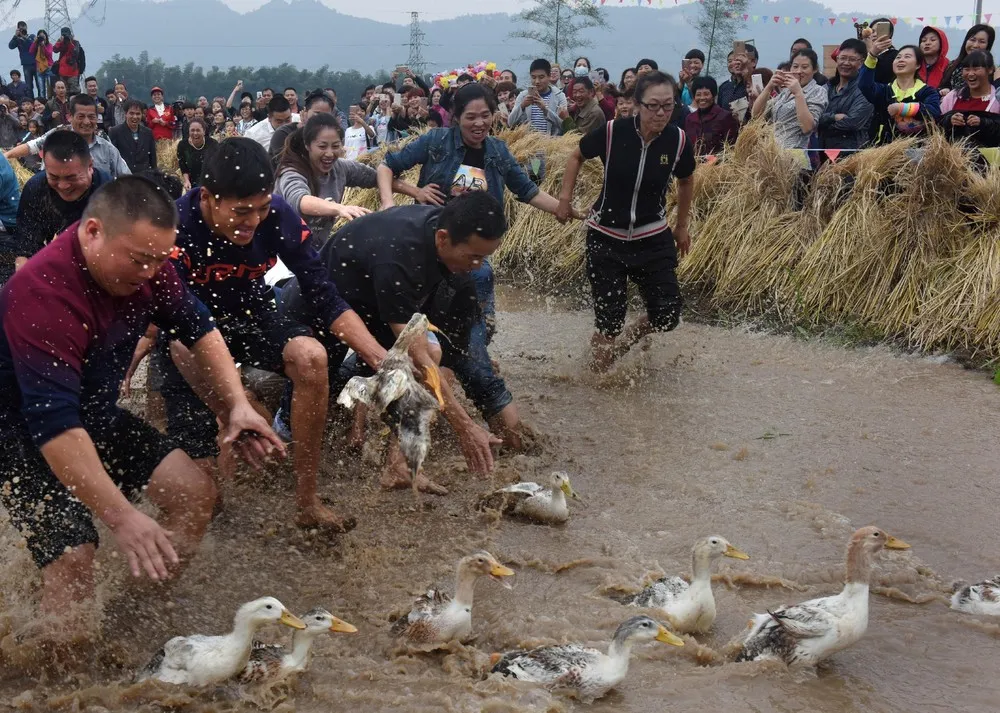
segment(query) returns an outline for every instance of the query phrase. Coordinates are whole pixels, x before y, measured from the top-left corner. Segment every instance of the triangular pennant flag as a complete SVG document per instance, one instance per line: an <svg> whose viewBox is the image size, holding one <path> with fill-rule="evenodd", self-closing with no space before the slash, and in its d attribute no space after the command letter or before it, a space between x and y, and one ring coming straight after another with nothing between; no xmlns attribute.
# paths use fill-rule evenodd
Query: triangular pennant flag
<svg viewBox="0 0 1000 713"><path fill-rule="evenodd" d="M831 26L835 24L837 18L829 18L829 22L831 25Z"/></svg>
<svg viewBox="0 0 1000 713"><path fill-rule="evenodd" d="M984 16L987 24L989 24L991 21L992 13L990 14L985 14Z"/></svg>
<svg viewBox="0 0 1000 713"><path fill-rule="evenodd" d="M952 17L950 16L945 16L945 18L946 26L950 27Z"/></svg>
<svg viewBox="0 0 1000 713"><path fill-rule="evenodd" d="M893 26L894 26L897 24L898 20L898 18L892 17L894 18L890 18L890 21Z"/></svg>
<svg viewBox="0 0 1000 713"><path fill-rule="evenodd" d="M831 162L835 162L841 153L841 149L824 149L824 154L828 157Z"/></svg>
<svg viewBox="0 0 1000 713"><path fill-rule="evenodd" d="M774 23L778 23L780 19L780 16L773 16Z"/></svg>
<svg viewBox="0 0 1000 713"><path fill-rule="evenodd" d="M858 19L857 17L853 17L851 18L853 23L858 23Z"/></svg>
<svg viewBox="0 0 1000 713"><path fill-rule="evenodd" d="M805 20L807 25L810 25L812 20L812 18L810 17L806 17Z"/></svg>
<svg viewBox="0 0 1000 713"><path fill-rule="evenodd" d="M955 19L956 25L960 24L964 16L956 16Z"/></svg>
<svg viewBox="0 0 1000 713"><path fill-rule="evenodd" d="M785 25L790 24L791 18L788 16L783 17Z"/></svg>
<svg viewBox="0 0 1000 713"><path fill-rule="evenodd" d="M718 156L714 154L709 154L704 156L704 162L709 165L715 164L718 160Z"/></svg>
<svg viewBox="0 0 1000 713"><path fill-rule="evenodd" d="M794 17L794 20L797 25L800 22L801 18L799 17Z"/></svg>
<svg viewBox="0 0 1000 713"><path fill-rule="evenodd" d="M743 14L742 17L744 21L744 22L748 20L749 16L748 14Z"/></svg>
<svg viewBox="0 0 1000 713"><path fill-rule="evenodd" d="M936 16L932 16L930 19L930 24L932 25L936 25L937 23L937 18Z"/></svg>
<svg viewBox="0 0 1000 713"><path fill-rule="evenodd" d="M731 17L731 13L728 11L724 11L724 17L729 18Z"/></svg>
<svg viewBox="0 0 1000 713"><path fill-rule="evenodd" d="M913 18L903 18L903 22L908 25L911 24L912 24L911 19Z"/></svg>
<svg viewBox="0 0 1000 713"><path fill-rule="evenodd" d="M988 148L980 148L979 150L990 166L996 167L1000 158L1000 149L993 147Z"/></svg>
<svg viewBox="0 0 1000 713"><path fill-rule="evenodd" d="M755 15L752 16L752 20L755 24L756 23L759 21L760 17L761 16Z"/></svg>
<svg viewBox="0 0 1000 713"><path fill-rule="evenodd" d="M923 22L924 20L924 18L922 17L916 17L915 19L919 21L919 22Z"/></svg>

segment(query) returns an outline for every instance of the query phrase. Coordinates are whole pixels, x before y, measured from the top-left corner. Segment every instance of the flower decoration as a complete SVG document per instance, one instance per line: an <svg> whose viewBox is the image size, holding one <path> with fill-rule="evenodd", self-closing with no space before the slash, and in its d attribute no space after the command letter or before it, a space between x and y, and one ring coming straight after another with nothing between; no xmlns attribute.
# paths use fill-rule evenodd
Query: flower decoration
<svg viewBox="0 0 1000 713"><path fill-rule="evenodd" d="M470 64L465 67L452 70L449 72L441 72L435 75L433 80L433 84L442 90L446 90L450 87L456 84L458 77L462 74L468 74L479 80L486 78L492 78L499 81L501 73L497 70L497 66L495 62L489 62L481 61L474 64Z"/></svg>

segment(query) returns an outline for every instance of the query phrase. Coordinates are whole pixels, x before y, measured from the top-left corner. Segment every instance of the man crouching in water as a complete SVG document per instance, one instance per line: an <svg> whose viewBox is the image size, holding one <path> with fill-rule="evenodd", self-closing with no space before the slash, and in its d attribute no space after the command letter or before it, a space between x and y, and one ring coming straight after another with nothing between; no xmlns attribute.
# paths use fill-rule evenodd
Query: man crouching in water
<svg viewBox="0 0 1000 713"><path fill-rule="evenodd" d="M64 619L73 604L94 598L94 560L98 539L94 516L107 524L134 577L144 573L155 582L169 578L182 557L193 554L210 520L216 492L213 482L190 458L156 430L116 405L119 389L135 345L151 321L172 333L191 350L195 370L219 396L217 415L224 427L224 437L248 460L258 465L270 452L285 453L281 441L247 401L234 363L206 307L188 291L168 259L175 242L177 211L166 193L144 178L125 176L97 190L80 219L27 262L0 292L0 497L42 573L42 613ZM160 523L142 513L130 502L144 492L161 511Z"/></svg>
<svg viewBox="0 0 1000 713"><path fill-rule="evenodd" d="M409 351L418 371L440 363L444 377L441 384L445 404L444 414L453 427L470 472L485 474L493 470L492 446L502 442L476 423L459 403L451 388L452 374L449 364L468 348L470 330L477 319L479 307L470 273L498 248L507 226L501 205L487 192L468 192L452 200L445 206L421 205L401 206L361 217L341 228L323 247L320 253L329 278L382 346L389 349L414 312L422 312L445 333L440 350L428 344L427 338L418 339ZM318 325L310 300L304 296L297 279L284 285L281 308L299 323ZM410 488L411 476L394 437L381 481L385 489ZM347 352L345 344L316 330L327 349L331 389L338 392L346 376L337 372ZM447 494L446 489L418 473L417 487L424 492Z"/></svg>

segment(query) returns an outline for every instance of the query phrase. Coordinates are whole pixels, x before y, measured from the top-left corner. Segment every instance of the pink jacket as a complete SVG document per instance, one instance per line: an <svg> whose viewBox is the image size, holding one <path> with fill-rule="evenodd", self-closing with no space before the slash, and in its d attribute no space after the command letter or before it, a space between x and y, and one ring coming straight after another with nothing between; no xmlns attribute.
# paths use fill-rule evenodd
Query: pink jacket
<svg viewBox="0 0 1000 713"><path fill-rule="evenodd" d="M44 54L48 60L49 65L49 69L51 69L53 62L53 47L51 43L49 43L42 48ZM29 53L33 56L37 56L38 42L33 40L29 48Z"/></svg>
<svg viewBox="0 0 1000 713"><path fill-rule="evenodd" d="M946 96L941 99L940 106L940 113L943 115L953 111L955 105L960 97L960 94L967 93L967 89L948 92ZM997 96L996 89L991 85L990 90L989 99L986 110L989 113L995 113L1000 114L1000 101Z"/></svg>

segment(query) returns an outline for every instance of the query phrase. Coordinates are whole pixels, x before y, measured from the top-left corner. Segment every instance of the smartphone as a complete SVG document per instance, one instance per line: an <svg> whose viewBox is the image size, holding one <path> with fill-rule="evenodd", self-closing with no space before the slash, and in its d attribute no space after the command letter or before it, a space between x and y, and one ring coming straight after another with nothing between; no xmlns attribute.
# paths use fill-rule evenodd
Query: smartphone
<svg viewBox="0 0 1000 713"><path fill-rule="evenodd" d="M764 85L762 75L758 74L753 74L751 77L751 81L754 91L758 94L763 93Z"/></svg>
<svg viewBox="0 0 1000 713"><path fill-rule="evenodd" d="M428 107L428 101L427 97L419 97L419 104L423 109L427 109Z"/></svg>
<svg viewBox="0 0 1000 713"><path fill-rule="evenodd" d="M393 98L393 105L399 107L403 106L403 95L399 93L396 93Z"/></svg>
<svg viewBox="0 0 1000 713"><path fill-rule="evenodd" d="M892 22L882 21L875 24L874 30L877 37L886 37L890 35L892 26L891 23Z"/></svg>
<svg viewBox="0 0 1000 713"><path fill-rule="evenodd" d="M682 62L682 69L685 71L690 71L690 60L688 59L683 59Z"/></svg>
<svg viewBox="0 0 1000 713"><path fill-rule="evenodd" d="M256 97L257 99L261 99L262 97L262 91L257 91L256 93Z"/></svg>
<svg viewBox="0 0 1000 713"><path fill-rule="evenodd" d="M590 78L595 87L604 82L603 76L599 71L594 70L589 73Z"/></svg>
<svg viewBox="0 0 1000 713"><path fill-rule="evenodd" d="M733 51L734 55L739 55L746 54L746 46L744 41L740 40L733 41Z"/></svg>

